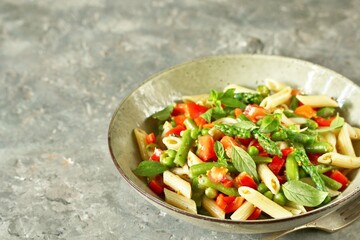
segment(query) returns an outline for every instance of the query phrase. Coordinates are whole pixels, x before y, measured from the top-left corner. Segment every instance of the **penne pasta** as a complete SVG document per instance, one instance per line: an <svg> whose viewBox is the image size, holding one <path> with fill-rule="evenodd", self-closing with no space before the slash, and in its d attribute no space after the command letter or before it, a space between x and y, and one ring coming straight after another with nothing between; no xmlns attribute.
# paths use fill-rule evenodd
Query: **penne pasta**
<svg viewBox="0 0 360 240"><path fill-rule="evenodd" d="M187 165L190 167L194 165L204 163L198 156L191 151L189 151L187 157Z"/></svg>
<svg viewBox="0 0 360 240"><path fill-rule="evenodd" d="M229 89L235 89L235 93L248 92L253 93L257 93L256 91L245 87L243 87L239 85L233 84L231 84L229 85L224 88L224 92Z"/></svg>
<svg viewBox="0 0 360 240"><path fill-rule="evenodd" d="M337 152L336 148L337 144L337 140L336 136L334 132L325 132L321 134L321 136L326 142L330 143L333 148L333 152Z"/></svg>
<svg viewBox="0 0 360 240"><path fill-rule="evenodd" d="M261 163L263 164L258 164L257 168L258 172L259 175L261 179L273 194L275 194L279 192L280 188L280 184L278 179L274 173L270 170L266 163Z"/></svg>
<svg viewBox="0 0 360 240"><path fill-rule="evenodd" d="M163 144L169 149L176 150L176 152L179 148L181 144L181 138L173 136L167 136L162 139Z"/></svg>
<svg viewBox="0 0 360 240"><path fill-rule="evenodd" d="M329 96L321 95L306 95L308 96L302 95L296 95L297 99L302 103L305 105L306 105L310 106L314 108L327 107L338 107L338 103L330 97Z"/></svg>
<svg viewBox="0 0 360 240"><path fill-rule="evenodd" d="M207 99L208 101L209 94L199 94L201 95L184 96L182 98L183 102L187 103L189 102L193 102L197 104L205 106L207 103Z"/></svg>
<svg viewBox="0 0 360 240"><path fill-rule="evenodd" d="M134 134L136 139L139 150L142 160L148 160L149 158L149 156L146 147L147 144L146 139L147 133L143 130L139 128L135 128L134 130Z"/></svg>
<svg viewBox="0 0 360 240"><path fill-rule="evenodd" d="M306 213L307 211L305 207L304 206L294 202L288 201L286 205L289 207L300 210L302 214L303 213Z"/></svg>
<svg viewBox="0 0 360 240"><path fill-rule="evenodd" d="M185 197L174 192L170 190L165 188L164 190L165 200L168 203L174 206L186 211L190 213L197 214L197 209L195 201L191 199Z"/></svg>
<svg viewBox="0 0 360 240"><path fill-rule="evenodd" d="M343 168L351 168L349 169L359 168L360 166L360 157L357 157L345 155L333 152L329 152L322 155L318 158L318 162L321 163L327 164Z"/></svg>
<svg viewBox="0 0 360 240"><path fill-rule="evenodd" d="M342 154L351 156L355 157L356 156L355 151L352 144L349 132L349 125L346 123L344 123L338 135L337 141L338 145L338 152Z"/></svg>
<svg viewBox="0 0 360 240"><path fill-rule="evenodd" d="M216 218L223 219L225 219L225 214L224 210L223 210L217 205L215 201L206 197L204 197L202 201L202 205L206 211L208 211L210 215Z"/></svg>
<svg viewBox="0 0 360 240"><path fill-rule="evenodd" d="M300 209L299 211L299 209L287 206L284 206L284 208L290 212L295 216L296 215L300 215L302 213Z"/></svg>
<svg viewBox="0 0 360 240"><path fill-rule="evenodd" d="M350 125L348 125L349 135L352 140L359 140L360 138L360 128L354 127Z"/></svg>
<svg viewBox="0 0 360 240"><path fill-rule="evenodd" d="M263 107L268 110L271 110L282 104L283 104L288 101L291 97L291 88L289 87L285 87L287 88L284 88L280 91L263 99L261 103L260 104L261 107Z"/></svg>
<svg viewBox="0 0 360 240"><path fill-rule="evenodd" d="M284 218L293 216L292 213L263 195L259 192L249 187L248 187L243 186L238 189L239 194L243 197L248 201L269 215L274 218Z"/></svg>
<svg viewBox="0 0 360 240"><path fill-rule="evenodd" d="M254 211L256 207L251 203L247 201L246 201L229 217L233 220L246 220Z"/></svg>
<svg viewBox="0 0 360 240"><path fill-rule="evenodd" d="M183 179L177 175L167 170L163 174L163 183L170 187L177 192L190 199L192 194L191 184Z"/></svg>
<svg viewBox="0 0 360 240"><path fill-rule="evenodd" d="M267 86L271 91L278 92L287 87L286 85L282 83L272 79L265 79L265 86Z"/></svg>

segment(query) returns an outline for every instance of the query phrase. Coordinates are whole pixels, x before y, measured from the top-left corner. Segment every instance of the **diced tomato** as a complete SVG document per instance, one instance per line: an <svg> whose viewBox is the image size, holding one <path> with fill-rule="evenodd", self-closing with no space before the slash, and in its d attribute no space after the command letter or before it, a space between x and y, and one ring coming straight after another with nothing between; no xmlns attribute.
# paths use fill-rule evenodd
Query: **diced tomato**
<svg viewBox="0 0 360 240"><path fill-rule="evenodd" d="M238 108L235 108L234 111L235 118L236 118L243 113L242 109Z"/></svg>
<svg viewBox="0 0 360 240"><path fill-rule="evenodd" d="M349 180L348 179L341 171L337 170L332 170L331 175L330 173L330 178L331 178L336 181L342 184L342 188L339 190L344 190L347 186L349 184Z"/></svg>
<svg viewBox="0 0 360 240"><path fill-rule="evenodd" d="M184 121L186 120L186 116L184 115L177 115L172 117L174 121L176 124L177 125L184 125Z"/></svg>
<svg viewBox="0 0 360 240"><path fill-rule="evenodd" d="M246 117L252 121L255 122L266 115L267 114L266 110L262 107L259 106L255 104L250 104L245 108L244 112L243 112Z"/></svg>
<svg viewBox="0 0 360 240"><path fill-rule="evenodd" d="M185 130L187 128L183 125L178 125L174 127L165 133L165 136L174 135L180 136L181 131Z"/></svg>
<svg viewBox="0 0 360 240"><path fill-rule="evenodd" d="M244 200L244 198L239 196L235 197L230 203L228 203L225 209L225 213L230 213L234 212L243 204Z"/></svg>
<svg viewBox="0 0 360 240"><path fill-rule="evenodd" d="M205 124L209 124L208 123L205 119L200 116L198 116L198 117L194 119L194 123L195 122L197 126L204 126Z"/></svg>
<svg viewBox="0 0 360 240"><path fill-rule="evenodd" d="M256 208L255 209L251 215L246 219L249 220L255 220L259 218L261 214L262 211L260 210L262 209Z"/></svg>
<svg viewBox="0 0 360 240"><path fill-rule="evenodd" d="M202 125L203 130L204 128L211 129L213 126L214 128L215 123L213 122L211 123L207 123Z"/></svg>
<svg viewBox="0 0 360 240"><path fill-rule="evenodd" d="M208 178L209 176L210 181L214 182L219 183L225 180L226 178L227 180L226 175L228 171L228 169L223 167L212 167L207 173Z"/></svg>
<svg viewBox="0 0 360 240"><path fill-rule="evenodd" d="M251 175L246 172L241 172L235 179L235 183L239 186L246 186L255 189L257 189L257 184Z"/></svg>
<svg viewBox="0 0 360 240"><path fill-rule="evenodd" d="M201 115L201 114L205 113L208 109L207 107L200 105L197 104L192 102L190 102L186 104L187 106L187 110L190 118L195 119Z"/></svg>
<svg viewBox="0 0 360 240"><path fill-rule="evenodd" d="M231 180L227 178L225 178L225 179L221 181L222 185L224 185L226 187L233 187L234 186L234 182Z"/></svg>
<svg viewBox="0 0 360 240"><path fill-rule="evenodd" d="M283 158L286 157L294 151L294 148L290 147L286 148L285 148L281 150Z"/></svg>
<svg viewBox="0 0 360 240"><path fill-rule="evenodd" d="M315 117L316 115L316 110L314 110L311 106L307 105L302 105L298 107L294 110L294 113L309 119Z"/></svg>
<svg viewBox="0 0 360 240"><path fill-rule="evenodd" d="M216 154L214 148L215 141L211 135L203 135L198 138L198 142L197 155L205 162L215 158L216 156Z"/></svg>
<svg viewBox="0 0 360 240"><path fill-rule="evenodd" d="M157 194L157 195L161 195L163 192L165 185L163 182L163 179L161 175L157 175L154 179L149 182L149 188Z"/></svg>
<svg viewBox="0 0 360 240"><path fill-rule="evenodd" d="M280 184L284 184L287 180L285 175L278 175L276 176L279 181Z"/></svg>
<svg viewBox="0 0 360 240"><path fill-rule="evenodd" d="M276 175L278 175L283 167L285 162L285 159L277 156L275 156L272 158L272 162L268 163L268 166L272 172Z"/></svg>
<svg viewBox="0 0 360 240"><path fill-rule="evenodd" d="M177 103L174 107L173 112L172 110L171 116L184 115L187 111L187 105L184 103Z"/></svg>
<svg viewBox="0 0 360 240"><path fill-rule="evenodd" d="M313 118L316 123L321 127L326 127L330 126L332 121L337 117L335 116L332 117L327 119L328 118L316 117Z"/></svg>
<svg viewBox="0 0 360 240"><path fill-rule="evenodd" d="M156 142L156 138L154 133L153 132L151 133L146 136L146 140L147 144L151 144Z"/></svg>
<svg viewBox="0 0 360 240"><path fill-rule="evenodd" d="M225 210L225 209L227 205L227 203L225 201L224 196L221 192L216 198L216 202L217 206L223 210Z"/></svg>
<svg viewBox="0 0 360 240"><path fill-rule="evenodd" d="M320 153L308 153L307 155L311 163L315 165L318 164L319 164L318 159L322 154Z"/></svg>
<svg viewBox="0 0 360 240"><path fill-rule="evenodd" d="M246 146L248 146L253 140L253 138L234 138L237 140L242 144Z"/></svg>
<svg viewBox="0 0 360 240"><path fill-rule="evenodd" d="M153 153L150 157L151 160L156 161L160 161L160 157L163 152L164 151L158 148L155 148Z"/></svg>
<svg viewBox="0 0 360 240"><path fill-rule="evenodd" d="M237 146L241 146L235 141L235 139L229 136L224 136L220 141L221 144L223 145L224 149L228 149L232 147L233 145Z"/></svg>

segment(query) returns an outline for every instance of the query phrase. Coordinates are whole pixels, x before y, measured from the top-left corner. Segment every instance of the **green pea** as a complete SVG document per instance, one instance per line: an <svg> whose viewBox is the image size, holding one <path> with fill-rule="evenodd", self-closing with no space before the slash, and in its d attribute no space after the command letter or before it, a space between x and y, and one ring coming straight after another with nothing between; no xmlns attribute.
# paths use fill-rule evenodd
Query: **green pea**
<svg viewBox="0 0 360 240"><path fill-rule="evenodd" d="M218 192L217 190L211 187L209 187L205 189L205 194L208 198L213 199L217 196Z"/></svg>
<svg viewBox="0 0 360 240"><path fill-rule="evenodd" d="M282 206L284 206L287 202L287 200L285 196L282 192L279 192L275 194L272 200L276 203Z"/></svg>
<svg viewBox="0 0 360 240"><path fill-rule="evenodd" d="M264 98L265 97L269 96L270 92L270 89L264 85L258 85L256 89L256 91L260 93L260 96L261 94Z"/></svg>
<svg viewBox="0 0 360 240"><path fill-rule="evenodd" d="M259 152L258 148L254 146L250 146L248 149L248 151L249 155L254 156L258 155L259 153Z"/></svg>
<svg viewBox="0 0 360 240"><path fill-rule="evenodd" d="M268 192L267 190L264 194L263 192L263 195L271 200L273 199L274 195L270 190Z"/></svg>
<svg viewBox="0 0 360 240"><path fill-rule="evenodd" d="M264 194L265 192L269 191L268 187L265 185L266 184L262 182L258 185L257 189L259 192Z"/></svg>

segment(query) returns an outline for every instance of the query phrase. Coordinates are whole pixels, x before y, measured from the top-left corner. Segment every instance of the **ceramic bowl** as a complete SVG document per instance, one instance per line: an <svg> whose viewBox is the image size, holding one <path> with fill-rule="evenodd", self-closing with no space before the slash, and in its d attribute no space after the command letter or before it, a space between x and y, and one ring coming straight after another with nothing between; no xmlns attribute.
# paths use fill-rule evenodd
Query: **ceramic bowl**
<svg viewBox="0 0 360 240"><path fill-rule="evenodd" d="M265 79L270 78L300 89L305 93L324 94L335 97L340 103L342 114L348 122L355 126L360 126L360 88L349 80L333 71L306 61L276 56L254 55L229 55L227 56L215 56L196 60L173 67L151 77L124 99L113 115L108 132L108 144L113 161L120 174L131 187L142 197L161 210L182 220L204 228L208 228L217 231L223 231L237 233L263 233L284 230L308 223L336 209L351 199L357 198L360 194L360 175L354 170L351 176L351 183L341 196L327 205L301 215L284 219L274 219L250 221L243 221L223 220L201 215L190 214L166 203L150 190L143 179L139 178L132 172L141 160L133 133L134 127L140 127L150 132L154 126L147 120L149 116L175 101L180 100L182 95L195 95L208 92L212 89L222 90L227 84L238 84L250 88L262 83Z"/></svg>

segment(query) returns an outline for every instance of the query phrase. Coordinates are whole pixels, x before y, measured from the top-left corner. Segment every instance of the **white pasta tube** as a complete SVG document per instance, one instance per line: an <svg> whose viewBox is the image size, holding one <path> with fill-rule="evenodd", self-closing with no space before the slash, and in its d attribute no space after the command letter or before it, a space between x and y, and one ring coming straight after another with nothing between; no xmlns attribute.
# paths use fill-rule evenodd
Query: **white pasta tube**
<svg viewBox="0 0 360 240"><path fill-rule="evenodd" d="M344 123L338 135L337 144L338 142L338 152L342 154L351 156L355 157L356 156L355 151L352 144L349 132L349 125L346 123Z"/></svg>
<svg viewBox="0 0 360 240"><path fill-rule="evenodd" d="M321 137L323 137L325 141L329 143L333 147L333 151L336 152L337 140L335 133L331 132L325 132L321 134Z"/></svg>
<svg viewBox="0 0 360 240"><path fill-rule="evenodd" d="M351 139L354 140L359 140L360 138L360 128L354 127L350 125L348 125L349 134Z"/></svg>
<svg viewBox="0 0 360 240"><path fill-rule="evenodd" d="M273 194L275 194L279 192L280 188L280 184L278 179L275 174L271 171L267 165L268 164L263 163L258 165L257 167L258 173L261 179Z"/></svg>
<svg viewBox="0 0 360 240"><path fill-rule="evenodd" d="M256 91L255 90L240 86L241 85L232 84L230 84L224 88L224 92L229 89L235 89L235 93L240 93L245 92L256 93Z"/></svg>
<svg viewBox="0 0 360 240"><path fill-rule="evenodd" d="M182 167L176 167L171 169L171 172L177 175L181 176L183 175L188 176L190 175L189 168L187 164L186 164Z"/></svg>
<svg viewBox="0 0 360 240"><path fill-rule="evenodd" d="M167 136L162 139L162 141L167 148L168 149L176 150L176 152L179 148L181 144L181 138L173 136Z"/></svg>
<svg viewBox="0 0 360 240"><path fill-rule="evenodd" d="M195 201L191 199L187 198L172 191L165 188L164 189L165 201L170 204L181 209L191 213L197 214L197 209Z"/></svg>
<svg viewBox="0 0 360 240"><path fill-rule="evenodd" d="M189 151L187 157L187 165L190 167L197 164L204 163L198 156L191 151Z"/></svg>
<svg viewBox="0 0 360 240"><path fill-rule="evenodd" d="M207 101L209 97L209 94L199 94L201 95L184 96L182 98L183 102L187 103L189 102L193 102L200 105L206 105Z"/></svg>
<svg viewBox="0 0 360 240"><path fill-rule="evenodd" d="M147 143L146 140L147 133L143 130L143 129L137 128L134 129L134 133L138 146L139 150L142 160L147 160L149 159L149 155L146 148Z"/></svg>
<svg viewBox="0 0 360 240"><path fill-rule="evenodd" d="M321 163L327 164L339 167L352 169L360 167L360 157L357 157L345 155L334 152L330 152L322 155L318 158L318 162Z"/></svg>
<svg viewBox="0 0 360 240"><path fill-rule="evenodd" d="M175 191L190 199L192 194L191 185L191 184L183 179L177 175L167 170L163 174L163 178L164 184L165 184L170 187Z"/></svg>
<svg viewBox="0 0 360 240"><path fill-rule="evenodd" d="M261 106L268 110L271 110L280 105L288 101L291 97L291 88L289 87L285 87L280 91L263 99L259 106Z"/></svg>
<svg viewBox="0 0 360 240"><path fill-rule="evenodd" d="M203 198L202 205L203 208L208 211L211 216L221 219L225 219L225 212L217 205L215 201L204 196Z"/></svg>
<svg viewBox="0 0 360 240"><path fill-rule="evenodd" d="M256 207L251 203L247 201L246 201L229 217L233 220L246 220L254 211Z"/></svg>
<svg viewBox="0 0 360 240"><path fill-rule="evenodd" d="M272 91L278 92L287 87L286 85L278 81L271 79L265 79L265 86L269 88Z"/></svg>
<svg viewBox="0 0 360 240"><path fill-rule="evenodd" d="M274 218L284 218L293 216L292 213L287 210L278 204L269 199L259 192L249 187L243 186L238 188L238 191L241 196L254 205L259 208L270 216Z"/></svg>
<svg viewBox="0 0 360 240"><path fill-rule="evenodd" d="M166 121L165 122L163 125L163 129L162 136L163 138L165 136L165 132L166 133L173 128L173 127L170 122Z"/></svg>
<svg viewBox="0 0 360 240"><path fill-rule="evenodd" d="M302 95L296 95L297 99L302 103L305 105L308 105L315 108L326 107L338 107L338 103L330 97L325 95L306 95L308 96Z"/></svg>
<svg viewBox="0 0 360 240"><path fill-rule="evenodd" d="M305 207L304 206L294 202L290 201L288 201L286 205L289 207L300 210L301 212L302 213L306 213L307 211Z"/></svg>
<svg viewBox="0 0 360 240"><path fill-rule="evenodd" d="M302 213L301 210L291 207L287 206L284 206L284 208L290 212L295 216L296 215L300 215Z"/></svg>

